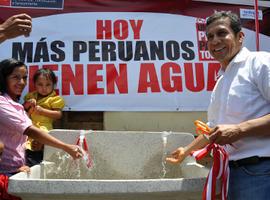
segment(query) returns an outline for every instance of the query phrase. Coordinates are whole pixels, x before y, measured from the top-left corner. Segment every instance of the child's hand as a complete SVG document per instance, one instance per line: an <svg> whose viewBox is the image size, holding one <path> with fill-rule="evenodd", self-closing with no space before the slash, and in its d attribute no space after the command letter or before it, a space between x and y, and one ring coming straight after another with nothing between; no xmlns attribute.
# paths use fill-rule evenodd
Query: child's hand
<svg viewBox="0 0 270 200"><path fill-rule="evenodd" d="M32 99L27 100L24 104L25 109L28 110L28 114L31 115L34 110L34 107L35 109L37 102L36 104L36 100L32 98Z"/></svg>
<svg viewBox="0 0 270 200"><path fill-rule="evenodd" d="M31 147L33 151L41 151L42 150L44 145L36 140L33 140L31 143Z"/></svg>
<svg viewBox="0 0 270 200"><path fill-rule="evenodd" d="M42 115L43 111L43 108L40 106L38 105L34 107L33 111L35 114Z"/></svg>
<svg viewBox="0 0 270 200"><path fill-rule="evenodd" d="M29 173L30 172L30 168L27 166L24 165L18 169L17 172L25 172Z"/></svg>
<svg viewBox="0 0 270 200"><path fill-rule="evenodd" d="M33 99L30 99L26 102L28 103L30 107L35 107L37 103L35 99L31 98Z"/></svg>
<svg viewBox="0 0 270 200"><path fill-rule="evenodd" d="M166 158L166 162L167 161L174 164L180 163L185 159L187 155L186 156L185 148L183 147L179 147L178 149L173 152L172 153L170 156Z"/></svg>

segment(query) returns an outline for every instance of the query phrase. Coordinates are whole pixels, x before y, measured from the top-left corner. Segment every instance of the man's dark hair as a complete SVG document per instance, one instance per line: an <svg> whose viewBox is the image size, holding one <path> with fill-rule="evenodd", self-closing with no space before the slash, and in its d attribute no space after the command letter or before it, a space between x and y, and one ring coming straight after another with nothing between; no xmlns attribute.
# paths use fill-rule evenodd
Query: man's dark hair
<svg viewBox="0 0 270 200"><path fill-rule="evenodd" d="M209 17L206 22L206 27L207 27L212 23L217 20L224 19L228 18L230 21L230 26L233 31L235 35L239 32L241 31L242 25L241 27L241 22L237 14L233 13L230 11L217 11Z"/></svg>

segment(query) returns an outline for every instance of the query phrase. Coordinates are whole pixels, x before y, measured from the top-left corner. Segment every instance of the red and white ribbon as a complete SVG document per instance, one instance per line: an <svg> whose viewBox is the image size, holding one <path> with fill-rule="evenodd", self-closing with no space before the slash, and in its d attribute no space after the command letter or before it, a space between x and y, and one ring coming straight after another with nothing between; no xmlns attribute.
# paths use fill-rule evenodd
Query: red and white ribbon
<svg viewBox="0 0 270 200"><path fill-rule="evenodd" d="M191 155L197 160L201 159L202 158L211 151L212 151L213 157L213 164L211 169L210 170L205 183L202 198L204 200L215 200L216 198L216 188L217 180L221 180L221 185L220 192L221 198L219 199L226 200L227 198L228 189L229 177L229 168L228 163L229 161L227 152L225 151L223 147L217 144L213 143L214 144L209 144L205 147L202 149L192 152Z"/></svg>
<svg viewBox="0 0 270 200"><path fill-rule="evenodd" d="M93 164L89 151L88 145L85 137L84 136L82 146L83 150L82 148L83 152L83 158L86 160L86 164L88 168L90 168L94 165ZM79 137L76 143L76 145L80 145L80 139Z"/></svg>

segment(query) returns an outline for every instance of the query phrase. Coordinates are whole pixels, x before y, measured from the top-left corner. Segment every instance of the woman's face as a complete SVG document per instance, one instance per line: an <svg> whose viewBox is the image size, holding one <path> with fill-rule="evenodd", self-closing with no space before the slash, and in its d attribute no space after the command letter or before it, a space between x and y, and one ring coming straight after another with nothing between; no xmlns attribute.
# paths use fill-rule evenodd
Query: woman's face
<svg viewBox="0 0 270 200"><path fill-rule="evenodd" d="M27 70L25 66L22 66L14 68L13 72L9 75L8 74L7 81L7 93L13 100L17 101L19 95L20 97L22 93L22 92L25 87L27 83Z"/></svg>

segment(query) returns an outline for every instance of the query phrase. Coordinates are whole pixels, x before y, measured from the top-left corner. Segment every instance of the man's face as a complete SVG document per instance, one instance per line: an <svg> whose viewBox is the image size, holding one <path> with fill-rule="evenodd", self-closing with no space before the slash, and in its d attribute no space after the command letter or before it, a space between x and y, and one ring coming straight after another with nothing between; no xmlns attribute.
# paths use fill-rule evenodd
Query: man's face
<svg viewBox="0 0 270 200"><path fill-rule="evenodd" d="M230 26L230 22L229 18L224 18L215 21L208 26L206 31L207 33L208 44L208 48L211 54L216 60L220 62L223 69L225 70L227 66L234 57L240 50L242 45L242 43L244 36L243 32L239 31L236 35L233 31Z"/></svg>

